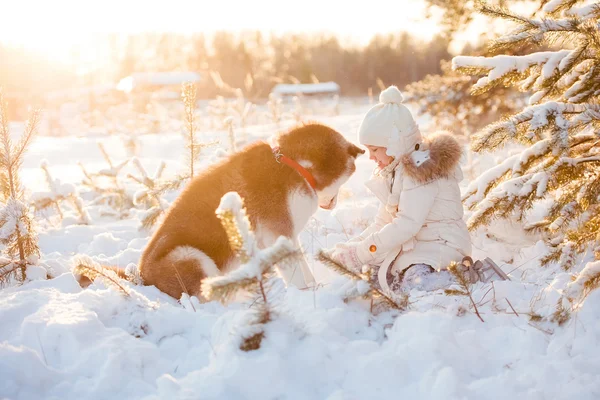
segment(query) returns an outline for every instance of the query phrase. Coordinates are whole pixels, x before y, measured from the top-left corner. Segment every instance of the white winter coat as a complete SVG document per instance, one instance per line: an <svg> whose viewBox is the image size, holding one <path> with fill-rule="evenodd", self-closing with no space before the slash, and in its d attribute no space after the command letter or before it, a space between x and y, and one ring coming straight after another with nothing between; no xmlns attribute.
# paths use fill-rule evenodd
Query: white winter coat
<svg viewBox="0 0 600 400"><path fill-rule="evenodd" d="M400 272L412 265L421 263L430 265L437 270L444 269L453 261L461 261L464 256L471 255L471 243L469 233L463 218L463 211L459 183L463 179L459 163L462 149L454 137L448 134L439 134L426 139L416 150L406 154L395 162L387 176L376 174L365 184L382 202L374 222L353 241L358 241L358 251L371 257L370 264L380 265L378 276L380 284L384 289L389 289L386 278L387 272L391 266L393 272Z"/></svg>

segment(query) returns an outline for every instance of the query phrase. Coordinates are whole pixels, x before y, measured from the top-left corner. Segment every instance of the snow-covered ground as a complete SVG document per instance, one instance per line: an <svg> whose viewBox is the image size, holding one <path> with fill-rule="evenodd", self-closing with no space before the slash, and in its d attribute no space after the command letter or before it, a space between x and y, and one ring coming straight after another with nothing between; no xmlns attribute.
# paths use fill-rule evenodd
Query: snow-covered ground
<svg viewBox="0 0 600 400"><path fill-rule="evenodd" d="M446 296L443 291L427 292L411 291L409 311L371 314L368 305L359 301L344 302L340 290L346 281L313 259L312 255L360 232L375 214L378 201L362 186L375 165L364 156L357 161L357 172L343 188L341 198L334 212L319 210L300 237L319 286L314 291L287 290L279 317L267 326L261 349L245 353L238 348L248 316L247 307L236 303L227 307L215 302L183 305L152 287L129 286L132 295L128 298L98 282L82 291L70 272L70 260L77 254L85 254L102 263L124 267L137 262L150 234L139 229L142 210L133 208L122 219L106 214L106 207L90 205L90 194L79 184L83 177L77 163L81 161L89 172L107 167L96 143L101 141L116 164L129 157L121 136L96 134L64 137L37 137L28 151L22 173L25 186L35 192L47 190L40 165L44 159L54 177L75 184L90 213L91 225L77 225L74 213L64 205L65 218L62 222L50 211L38 217L42 263L55 278L46 281L44 269L31 267L27 284L0 290L0 399L392 399L599 399L600 391L600 291L594 291L564 325L549 321L565 288L586 264L582 262L576 269L565 273L559 266L540 268L539 259L547 250L541 241L525 235L517 224L499 221L485 230L472 233L475 258L493 257L512 280L475 285L472 293L484 322L479 320L465 297ZM166 162L166 176L182 171L184 142L179 133L141 135L137 157L151 175L162 161ZM314 115L306 117L331 125L353 141L367 103L342 108L341 116ZM227 136L226 131L202 131L202 141L221 140L222 145L204 150L201 167L225 155ZM255 125L247 128L248 141L264 139L294 123ZM141 186L125 176L138 173L130 162L120 174L128 192L133 194ZM479 171L505 158L505 153L477 158ZM172 202L177 193L172 191L165 199Z"/></svg>

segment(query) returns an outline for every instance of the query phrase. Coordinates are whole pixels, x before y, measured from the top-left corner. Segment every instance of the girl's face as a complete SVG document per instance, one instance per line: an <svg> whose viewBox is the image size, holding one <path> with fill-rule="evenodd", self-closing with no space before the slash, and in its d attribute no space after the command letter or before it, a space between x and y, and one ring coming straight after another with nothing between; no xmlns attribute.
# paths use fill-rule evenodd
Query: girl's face
<svg viewBox="0 0 600 400"><path fill-rule="evenodd" d="M387 149L384 147L367 145L369 152L369 158L377 163L378 167L381 169L387 166L392 162L394 158L386 154Z"/></svg>

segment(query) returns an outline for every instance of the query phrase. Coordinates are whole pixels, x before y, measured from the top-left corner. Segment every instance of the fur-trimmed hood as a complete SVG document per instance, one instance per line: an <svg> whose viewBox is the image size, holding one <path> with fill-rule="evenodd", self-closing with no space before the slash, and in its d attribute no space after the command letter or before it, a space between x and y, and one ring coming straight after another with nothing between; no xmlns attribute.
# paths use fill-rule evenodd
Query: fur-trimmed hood
<svg viewBox="0 0 600 400"><path fill-rule="evenodd" d="M403 165L404 173L419 183L426 183L437 179L450 177L453 173L459 163L462 153L461 147L457 140L449 133L438 133L424 139L423 143L418 145L418 149L401 157L401 164Z"/></svg>

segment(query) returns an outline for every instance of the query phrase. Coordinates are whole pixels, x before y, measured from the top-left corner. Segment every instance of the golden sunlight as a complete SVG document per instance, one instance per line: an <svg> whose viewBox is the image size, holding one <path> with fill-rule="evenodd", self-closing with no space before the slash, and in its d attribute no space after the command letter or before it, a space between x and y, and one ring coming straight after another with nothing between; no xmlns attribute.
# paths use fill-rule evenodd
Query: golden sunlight
<svg viewBox="0 0 600 400"><path fill-rule="evenodd" d="M330 1L306 0L296 6L292 4L282 7L282 1L268 0L222 2L216 1L212 2L188 0L156 1L127 1L107 0L100 2L69 0L23 0L2 5L4 18L0 28L0 44L19 46L42 53L52 60L67 62L72 58L74 51L95 37L112 33L123 35L144 32L168 32L186 34L201 32L209 34L216 31L260 31L264 33L303 32L327 32L335 34L356 44L365 44L376 34L405 31L416 37L429 40L439 33L440 29L435 18L425 19L425 4L420 0L408 0L392 3L385 0L371 0L368 7L349 7L345 1ZM97 60L100 55L88 54L84 57L89 61Z"/></svg>

